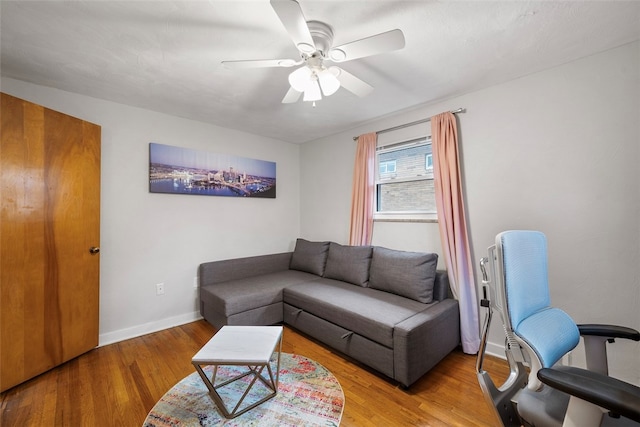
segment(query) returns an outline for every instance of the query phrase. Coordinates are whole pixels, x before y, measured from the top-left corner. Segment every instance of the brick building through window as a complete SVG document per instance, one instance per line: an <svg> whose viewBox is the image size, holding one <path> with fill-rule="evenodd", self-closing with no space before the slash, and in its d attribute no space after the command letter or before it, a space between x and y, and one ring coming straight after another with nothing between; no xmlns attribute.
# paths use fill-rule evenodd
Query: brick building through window
<svg viewBox="0 0 640 427"><path fill-rule="evenodd" d="M379 148L376 154L377 173L376 180L376 213L430 213L435 214L436 210L435 201L435 194L433 178L433 160L430 139L424 138L416 141L410 141Z"/></svg>

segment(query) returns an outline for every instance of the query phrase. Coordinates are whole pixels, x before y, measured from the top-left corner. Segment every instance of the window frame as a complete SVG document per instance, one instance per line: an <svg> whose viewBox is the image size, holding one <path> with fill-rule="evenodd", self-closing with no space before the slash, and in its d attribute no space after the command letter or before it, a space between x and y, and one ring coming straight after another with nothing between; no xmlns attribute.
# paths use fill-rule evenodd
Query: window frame
<svg viewBox="0 0 640 427"><path fill-rule="evenodd" d="M382 174L384 172L380 172L380 171L382 164L384 164L386 169L384 173L385 174L392 175L390 174L395 174L397 169L396 170L397 165L396 160L387 160L389 161L379 162L378 165L378 174ZM393 170L391 171L388 170L388 166L390 165L393 164Z"/></svg>
<svg viewBox="0 0 640 427"><path fill-rule="evenodd" d="M432 144L431 136L422 136L422 137L381 145L376 148L375 159L374 209L374 221L405 222L437 222L437 211L431 212L427 210L394 211L378 212L379 185L388 184L394 182L405 182L433 180L433 166L428 167L428 159L432 158L432 154L425 154L424 170L427 176L416 176L404 178L399 178L396 176L385 178L381 178L379 155L395 151ZM397 175L397 166L396 171L393 175Z"/></svg>
<svg viewBox="0 0 640 427"><path fill-rule="evenodd" d="M433 154L431 153L429 154L425 154L425 170L428 171L433 171Z"/></svg>

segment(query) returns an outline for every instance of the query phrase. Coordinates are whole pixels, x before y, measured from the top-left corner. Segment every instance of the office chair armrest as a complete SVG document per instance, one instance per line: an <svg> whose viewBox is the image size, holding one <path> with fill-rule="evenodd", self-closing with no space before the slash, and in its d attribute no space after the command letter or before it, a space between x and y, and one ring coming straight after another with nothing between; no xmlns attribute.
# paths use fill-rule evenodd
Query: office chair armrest
<svg viewBox="0 0 640 427"><path fill-rule="evenodd" d="M634 329L626 327L614 325L594 324L580 324L582 325L577 325L581 336L597 336L611 338L611 339L618 338L631 339L629 340L640 341L640 332Z"/></svg>
<svg viewBox="0 0 640 427"><path fill-rule="evenodd" d="M640 423L640 387L619 380L614 378L576 367L559 366L554 368L546 368L539 370L537 376L543 383L568 394L592 403L615 413Z"/></svg>

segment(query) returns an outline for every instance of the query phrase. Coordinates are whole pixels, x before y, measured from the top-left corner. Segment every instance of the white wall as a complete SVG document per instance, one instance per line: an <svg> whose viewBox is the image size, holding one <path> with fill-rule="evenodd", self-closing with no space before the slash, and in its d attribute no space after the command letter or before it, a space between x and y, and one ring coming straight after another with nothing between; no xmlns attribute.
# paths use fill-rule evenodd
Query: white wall
<svg viewBox="0 0 640 427"><path fill-rule="evenodd" d="M299 231L299 146L249 134L9 79L2 79L1 88L4 92L97 124L102 127L101 208L100 345L194 320L199 317L197 295L193 282L199 263L220 259L292 250ZM148 193L148 148L151 142L277 162L277 199L256 199ZM156 296L155 283L165 283L165 296Z"/></svg>
<svg viewBox="0 0 640 427"><path fill-rule="evenodd" d="M579 323L604 323L621 324L640 329L640 98L639 42L618 48L496 86L397 114L355 129L305 144L301 152L301 237L348 241L351 184L355 147L352 136L417 120L460 107L466 108L466 113L459 115L461 155L474 266L500 231L511 229L539 229L547 235L549 247L549 269L552 302L565 310ZM373 243L406 250L439 250L439 236L436 224L374 223ZM640 384L640 344L619 341L610 352L612 374ZM495 326L490 336L492 352L500 353L503 343L501 331ZM574 353L574 364L582 365L583 357L580 349Z"/></svg>

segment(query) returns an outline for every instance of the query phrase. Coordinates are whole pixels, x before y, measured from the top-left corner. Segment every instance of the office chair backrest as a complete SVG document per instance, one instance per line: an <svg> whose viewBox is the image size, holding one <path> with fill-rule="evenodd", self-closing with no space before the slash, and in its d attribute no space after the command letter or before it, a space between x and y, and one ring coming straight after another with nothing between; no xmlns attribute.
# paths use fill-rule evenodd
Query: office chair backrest
<svg viewBox="0 0 640 427"><path fill-rule="evenodd" d="M502 248L506 291L509 318L516 331L520 323L533 314L550 306L550 300L548 286L548 273L546 249L546 237L542 233L534 231L510 231L499 234Z"/></svg>
<svg viewBox="0 0 640 427"><path fill-rule="evenodd" d="M507 314L511 328L531 358L531 367L534 374L540 367L551 367L578 344L580 337L578 329L574 321L562 310L551 307L548 282L547 249L546 237L542 232L516 230L500 233L496 238L496 244L503 277ZM539 384L536 377L535 383Z"/></svg>

